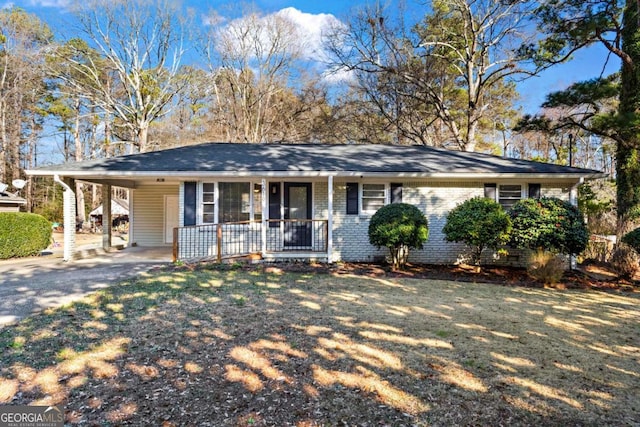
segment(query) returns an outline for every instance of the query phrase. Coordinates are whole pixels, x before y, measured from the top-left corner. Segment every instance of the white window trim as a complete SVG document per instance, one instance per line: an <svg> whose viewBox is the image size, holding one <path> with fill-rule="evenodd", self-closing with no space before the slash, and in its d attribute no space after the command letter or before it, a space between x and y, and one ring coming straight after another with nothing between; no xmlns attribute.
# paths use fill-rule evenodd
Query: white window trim
<svg viewBox="0 0 640 427"><path fill-rule="evenodd" d="M364 185L384 185L384 202L383 206L390 204L390 183L386 182L385 183L379 182L360 182L359 185L358 201L360 216L370 217L370 216L374 215L376 211L365 210L363 204L363 189Z"/></svg>
<svg viewBox="0 0 640 427"><path fill-rule="evenodd" d="M206 225L219 223L219 216L220 208L219 197L220 193L219 188L220 181L199 181L196 199L197 212L196 217L196 225ZM203 223L203 192L204 184L214 184L214 223ZM249 199L250 207L250 220L255 221L255 206L256 206L253 195L255 185L261 186L261 181L250 180L248 181L245 180L241 181L222 181L225 182L233 182L250 183L250 195Z"/></svg>
<svg viewBox="0 0 640 427"><path fill-rule="evenodd" d="M509 183L497 184L496 193L496 202L500 204L501 199L500 196L500 191L501 187L506 186L513 186L517 185L520 186L520 200L527 198L527 185L526 185L522 183L516 183Z"/></svg>
<svg viewBox="0 0 640 427"><path fill-rule="evenodd" d="M203 225L216 224L218 223L219 195L218 186L218 182L212 181L198 181L198 188L196 200L197 212L196 225ZM204 184L214 184L214 223L204 223L203 218L203 190Z"/></svg>

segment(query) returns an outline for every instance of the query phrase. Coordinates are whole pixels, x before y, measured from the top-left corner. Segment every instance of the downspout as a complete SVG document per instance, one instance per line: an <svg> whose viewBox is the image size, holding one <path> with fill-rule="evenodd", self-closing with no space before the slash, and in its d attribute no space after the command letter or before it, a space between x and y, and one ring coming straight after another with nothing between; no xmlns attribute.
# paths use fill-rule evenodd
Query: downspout
<svg viewBox="0 0 640 427"><path fill-rule="evenodd" d="M59 184L64 188L63 201L63 216L64 238L63 261L70 261L73 257L75 250L75 240L76 218L75 194L72 189L55 174L54 177L54 181Z"/></svg>
<svg viewBox="0 0 640 427"><path fill-rule="evenodd" d="M571 187L570 192L570 203L574 206L578 206L578 187L584 183L584 177L580 177L579 181ZM575 270L577 266L576 257L570 254L569 261L571 270Z"/></svg>
<svg viewBox="0 0 640 427"><path fill-rule="evenodd" d="M571 187L570 192L570 202L573 206L577 206L578 204L578 187L584 183L584 177L580 177L579 181Z"/></svg>

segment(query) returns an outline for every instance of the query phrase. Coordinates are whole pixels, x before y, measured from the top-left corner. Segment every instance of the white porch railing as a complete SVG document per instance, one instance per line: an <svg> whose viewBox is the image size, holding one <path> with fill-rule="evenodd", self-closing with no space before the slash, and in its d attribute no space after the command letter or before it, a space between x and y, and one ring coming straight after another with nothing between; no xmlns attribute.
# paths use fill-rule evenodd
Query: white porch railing
<svg viewBox="0 0 640 427"><path fill-rule="evenodd" d="M314 255L320 253L327 253L328 231L328 220L311 220L297 219L295 220L278 220L235 222L181 227L174 228L173 235L173 261L182 260L214 259L220 262L224 259L239 257L255 254L290 254L294 253ZM265 226L267 231L262 232Z"/></svg>

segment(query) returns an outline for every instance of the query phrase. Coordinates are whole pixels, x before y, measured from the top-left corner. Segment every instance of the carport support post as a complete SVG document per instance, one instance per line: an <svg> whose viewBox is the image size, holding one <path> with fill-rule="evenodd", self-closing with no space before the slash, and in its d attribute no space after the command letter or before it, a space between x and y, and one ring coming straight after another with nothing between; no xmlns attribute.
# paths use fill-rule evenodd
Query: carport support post
<svg viewBox="0 0 640 427"><path fill-rule="evenodd" d="M267 251L267 243L268 219L269 209L268 198L269 196L268 191L267 182L264 177L261 181L261 209L262 215L261 238L261 253L263 260Z"/></svg>
<svg viewBox="0 0 640 427"><path fill-rule="evenodd" d="M103 230L102 241L102 245L104 250L109 250L112 245L112 232L111 203L111 185L107 184L102 184L102 226Z"/></svg>
<svg viewBox="0 0 640 427"><path fill-rule="evenodd" d="M75 250L76 215L76 201L75 194L69 185L61 180L58 175L54 175L54 181L61 185L64 189L63 198L63 214L64 238L63 261L70 261L73 257Z"/></svg>
<svg viewBox="0 0 640 427"><path fill-rule="evenodd" d="M333 218L334 186L333 177L331 174L328 178L328 207L327 230L327 244L326 248L327 252L327 261L330 265L332 263L333 253Z"/></svg>

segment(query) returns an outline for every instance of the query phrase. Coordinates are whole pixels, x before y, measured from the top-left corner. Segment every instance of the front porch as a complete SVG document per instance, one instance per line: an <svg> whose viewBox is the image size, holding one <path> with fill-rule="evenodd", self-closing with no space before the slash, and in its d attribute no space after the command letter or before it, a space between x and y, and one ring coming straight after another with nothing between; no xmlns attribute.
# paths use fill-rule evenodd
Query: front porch
<svg viewBox="0 0 640 427"><path fill-rule="evenodd" d="M258 255L263 259L319 259L327 261L331 259L331 255L329 251L329 221L318 219L290 219L280 220L266 219L262 221L247 221L177 227L173 229L173 261L213 259L219 262L226 259L251 255Z"/></svg>

